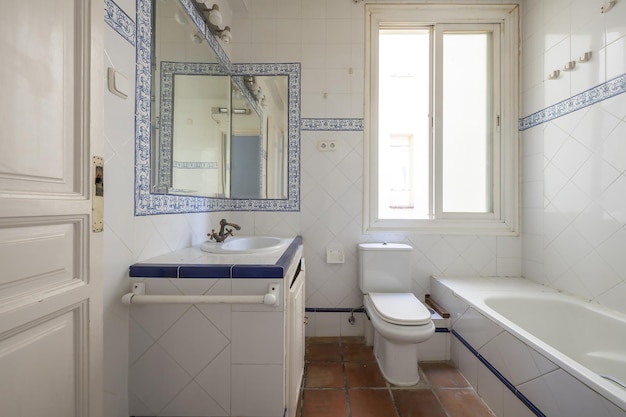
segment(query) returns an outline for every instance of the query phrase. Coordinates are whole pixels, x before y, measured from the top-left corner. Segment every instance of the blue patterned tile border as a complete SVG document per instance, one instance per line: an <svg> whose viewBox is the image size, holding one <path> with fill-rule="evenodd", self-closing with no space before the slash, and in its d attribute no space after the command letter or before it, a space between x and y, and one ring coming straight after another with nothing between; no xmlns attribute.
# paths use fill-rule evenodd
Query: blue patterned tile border
<svg viewBox="0 0 626 417"><path fill-rule="evenodd" d="M312 131L364 131L363 119L353 118L342 119L338 118L302 118L300 126L301 130Z"/></svg>
<svg viewBox="0 0 626 417"><path fill-rule="evenodd" d="M132 45L135 46L135 30L136 32L135 22L112 0L105 0L104 17L105 22Z"/></svg>
<svg viewBox="0 0 626 417"><path fill-rule="evenodd" d="M620 94L626 92L626 73L604 83L544 109L523 118L519 120L519 131L523 131L552 120L597 103Z"/></svg>
<svg viewBox="0 0 626 417"><path fill-rule="evenodd" d="M194 162L185 162L173 161L172 168L177 169L218 169L218 162L206 162L202 161Z"/></svg>

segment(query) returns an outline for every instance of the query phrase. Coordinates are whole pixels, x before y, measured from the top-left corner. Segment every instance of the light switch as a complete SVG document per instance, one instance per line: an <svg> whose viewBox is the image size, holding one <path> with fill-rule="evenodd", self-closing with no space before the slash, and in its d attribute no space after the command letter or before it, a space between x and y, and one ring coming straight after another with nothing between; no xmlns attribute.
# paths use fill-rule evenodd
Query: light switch
<svg viewBox="0 0 626 417"><path fill-rule="evenodd" d="M109 67L107 71L108 84L108 88L110 92L124 99L128 98L129 90L129 83L127 78L120 72L111 67Z"/></svg>
<svg viewBox="0 0 626 417"><path fill-rule="evenodd" d="M343 250L343 248L337 247L328 247L326 250L326 261L328 264L335 263L343 263L345 262L345 258Z"/></svg>

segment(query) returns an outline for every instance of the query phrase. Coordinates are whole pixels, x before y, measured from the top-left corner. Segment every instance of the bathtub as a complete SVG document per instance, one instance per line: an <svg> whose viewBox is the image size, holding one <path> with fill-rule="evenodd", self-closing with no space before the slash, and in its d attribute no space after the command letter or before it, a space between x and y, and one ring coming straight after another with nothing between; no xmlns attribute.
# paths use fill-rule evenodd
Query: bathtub
<svg viewBox="0 0 626 417"><path fill-rule="evenodd" d="M431 297L451 314L451 331L453 335L452 359L497 415L541 416L626 417L626 315L564 294L521 278L463 278L431 277ZM516 397L525 407L510 405L510 399ZM501 392L492 382L501 381Z"/></svg>

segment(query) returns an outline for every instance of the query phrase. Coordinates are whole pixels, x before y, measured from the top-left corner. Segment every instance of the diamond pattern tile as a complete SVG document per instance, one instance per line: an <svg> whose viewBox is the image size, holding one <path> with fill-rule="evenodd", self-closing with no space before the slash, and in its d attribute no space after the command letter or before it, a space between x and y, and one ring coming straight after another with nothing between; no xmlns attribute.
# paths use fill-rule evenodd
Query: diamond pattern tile
<svg viewBox="0 0 626 417"><path fill-rule="evenodd" d="M531 251L524 250L525 254L522 269L530 278L584 298L598 301L624 312L624 307L608 295L611 290L622 286L626 274L620 273L626 266L617 245L626 244L619 236L623 233L623 226L626 222L626 191L626 143L623 139L626 132L626 121L620 119L623 113L619 106L626 99L620 95L548 123L543 130L545 167L542 176L545 203L543 229L534 228L533 233L542 235L544 243L542 256L538 256L535 248ZM543 257L543 268L538 268L536 264ZM534 226L526 223L523 232ZM534 276L537 272L544 276ZM531 167L524 165L523 170Z"/></svg>
<svg viewBox="0 0 626 417"><path fill-rule="evenodd" d="M157 342L180 366L193 376L210 362L229 344L229 340L201 313L195 307L191 307Z"/></svg>
<svg viewBox="0 0 626 417"><path fill-rule="evenodd" d="M191 381L191 376L184 371L162 348L155 344L133 365L129 369L129 389L155 416L172 400L179 391Z"/></svg>

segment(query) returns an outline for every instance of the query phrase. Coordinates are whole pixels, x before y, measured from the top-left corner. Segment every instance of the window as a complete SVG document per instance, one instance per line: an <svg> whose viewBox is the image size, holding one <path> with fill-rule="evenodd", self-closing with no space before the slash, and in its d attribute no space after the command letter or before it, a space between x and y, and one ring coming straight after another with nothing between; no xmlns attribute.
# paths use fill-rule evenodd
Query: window
<svg viewBox="0 0 626 417"><path fill-rule="evenodd" d="M367 5L367 93L370 99L366 119L365 231L384 231L401 230L433 232L511 235L518 233L518 219L518 18L516 5Z"/></svg>

